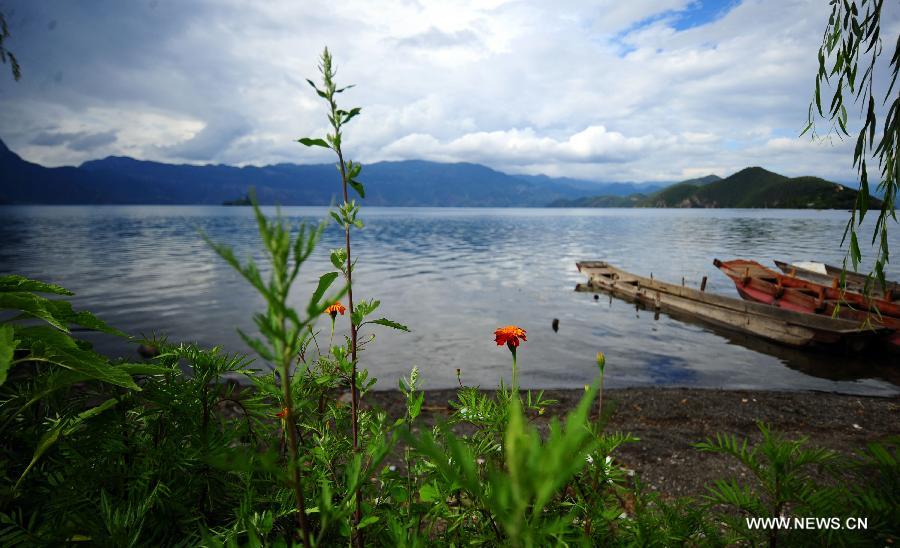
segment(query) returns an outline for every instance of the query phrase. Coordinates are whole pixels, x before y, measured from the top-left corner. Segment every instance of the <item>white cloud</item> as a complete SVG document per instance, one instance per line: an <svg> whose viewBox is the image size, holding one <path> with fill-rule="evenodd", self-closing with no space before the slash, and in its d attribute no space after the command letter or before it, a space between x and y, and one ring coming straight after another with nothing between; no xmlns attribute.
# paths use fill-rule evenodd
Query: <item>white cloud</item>
<svg viewBox="0 0 900 548"><path fill-rule="evenodd" d="M325 151L301 147L294 139L325 133L324 107L303 79L316 76L316 60L325 43L336 55L339 82L359 84L341 99L364 110L346 131L348 153L364 161L419 158L479 162L501 170L608 180L668 180L759 165L790 175L813 174L845 181L854 177L846 144L815 143L794 138L804 126L816 65L816 54L829 7L818 0L746 0L717 19L678 25L697 5L691 0L574 2L500 1L291 2L208 1L187 3L162 0L149 4L122 3L104 7L74 6L67 2L14 2L9 47L22 61L24 77L19 84L0 79L0 138L28 159L51 165L78 163L101 154L125 154L153 160L252 164L332 161ZM80 147L32 145L38 134L80 133L100 136ZM897 6L886 6L884 29L900 28Z"/></svg>

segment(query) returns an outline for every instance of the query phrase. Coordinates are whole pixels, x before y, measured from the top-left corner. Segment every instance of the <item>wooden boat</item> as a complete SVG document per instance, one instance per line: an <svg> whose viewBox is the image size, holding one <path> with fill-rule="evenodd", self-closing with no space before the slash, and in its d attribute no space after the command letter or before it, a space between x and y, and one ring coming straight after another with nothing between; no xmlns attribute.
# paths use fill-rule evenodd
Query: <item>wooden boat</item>
<svg viewBox="0 0 900 548"><path fill-rule="evenodd" d="M769 303L770 299L757 298L753 293L760 287L766 292L772 291L771 286L776 288L771 296L779 300L783 295L788 302L792 292L784 293L784 289L797 289L799 295L809 296L817 300L812 308L801 305L800 311L820 313L826 310L828 305L825 301L833 301L843 303L857 309L868 310L878 315L891 316L900 318L900 304L888 298L892 295L882 296L885 298L868 297L860 293L842 290L839 285L839 279L832 279L829 285L787 274L781 274L754 261L740 259L722 262L716 259L713 264L740 285L738 292L744 290L751 295L747 298ZM747 277L759 280L753 283L743 283Z"/></svg>
<svg viewBox="0 0 900 548"><path fill-rule="evenodd" d="M854 351L861 351L886 332L883 328L861 329L858 322L803 313L763 304L714 294L631 274L603 262L579 262L575 265L589 280L587 284L578 284L576 291L604 291L618 297L678 316L688 316L716 326L761 337L768 340L795 347L822 346L844 346Z"/></svg>
<svg viewBox="0 0 900 548"><path fill-rule="evenodd" d="M842 268L822 263L818 263L824 273L809 269L797 264L791 264L776 260L775 264L785 274L798 277L830 287L836 284L839 286L842 273L845 275L846 289L856 293L864 293L865 286L867 281L867 276L859 273L848 271L844 272ZM900 284L892 281L887 281L887 287L883 288L876 280L870 280L871 293L873 297L895 301L900 299Z"/></svg>
<svg viewBox="0 0 900 548"><path fill-rule="evenodd" d="M834 316L860 325L868 325L889 330L885 340L893 346L900 350L900 317L881 312L882 308L888 311L895 311L896 304L872 299L867 301L864 296L848 292L841 294L840 290L790 276L780 274L753 261L742 260L722 261L715 259L713 264L733 281L738 292L744 299L799 313L816 314L830 318ZM866 309L865 303L870 302L870 310Z"/></svg>

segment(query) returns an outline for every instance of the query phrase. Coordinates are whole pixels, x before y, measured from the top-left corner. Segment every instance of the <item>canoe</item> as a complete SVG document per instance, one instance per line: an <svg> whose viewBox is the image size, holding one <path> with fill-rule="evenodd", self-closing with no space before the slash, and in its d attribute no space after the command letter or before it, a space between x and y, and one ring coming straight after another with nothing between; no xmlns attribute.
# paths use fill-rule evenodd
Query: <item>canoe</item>
<svg viewBox="0 0 900 548"><path fill-rule="evenodd" d="M871 310L866 310L864 305L858 309L856 303L851 302L853 293L844 293L845 301L840 299L840 292L832 287L828 287L810 282L795 284L796 278L779 274L753 261L742 260L722 261L715 259L713 264L733 281L736 289L742 298L793 312L819 315L830 319L836 317L859 325L867 325L888 330L884 340L895 350L900 350L900 317L877 312L882 307L889 309L884 303L877 307L873 305Z"/></svg>
<svg viewBox="0 0 900 548"><path fill-rule="evenodd" d="M798 263L790 264L782 261L774 260L776 266L784 273L828 286L839 284L843 270L842 268L822 263ZM890 297L894 301L900 298L900 284L892 281L887 281L887 287L883 289L877 280L870 280L871 296L878 298ZM867 280L867 276L856 272L844 271L847 290L857 293L863 293ZM819 272L803 266L817 264Z"/></svg>
<svg viewBox="0 0 900 548"><path fill-rule="evenodd" d="M700 320L708 324L756 336L793 347L825 346L830 347L843 347L858 352L868 347L887 331L882 328L861 329L859 322L802 313L764 304L728 297L635 275L619 269L601 261L586 261L575 263L579 270L588 277L588 284L578 284L576 291L606 292L618 297L676 316L686 316Z"/></svg>
<svg viewBox="0 0 900 548"><path fill-rule="evenodd" d="M788 303L789 309L805 312L818 313L827 312L830 305L842 303L856 309L867 310L879 315L900 318L900 303L889 299L890 295L880 297L874 296L868 297L858 292L840 289L839 278L832 278L828 284L788 274L781 274L754 261L739 259L724 262L716 259L713 264L736 282L739 292L748 294L747 298L771 304L771 298L782 300ZM784 289L797 289L800 296L809 296L798 303L799 308L795 307L791 297L792 292L785 293ZM762 298L754 293L759 289L769 294L769 298ZM756 280L751 282L744 282L747 277Z"/></svg>

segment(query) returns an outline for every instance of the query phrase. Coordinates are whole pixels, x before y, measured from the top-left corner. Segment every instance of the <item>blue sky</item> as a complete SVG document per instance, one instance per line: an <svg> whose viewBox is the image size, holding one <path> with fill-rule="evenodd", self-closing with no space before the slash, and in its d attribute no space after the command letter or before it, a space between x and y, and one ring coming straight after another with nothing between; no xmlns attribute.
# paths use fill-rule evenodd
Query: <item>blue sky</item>
<svg viewBox="0 0 900 548"><path fill-rule="evenodd" d="M492 0L304 1L276 0L252 3L239 0L42 1L0 0L12 34L7 45L23 63L23 80L14 84L6 69L0 75L0 138L26 159L46 165L70 165L112 154L167 162L249 164L331 162L326 153L298 146L296 137L324 134L326 122L322 105L303 80L316 75L317 56L325 44L335 53L341 82L358 84L342 98L363 111L346 132L348 153L362 162L410 159L477 162L512 173L538 173L604 181L670 181L713 173L725 175L754 164L790 175L811 174L846 182L853 179L851 142L799 139L813 87L817 50L830 8L824 0L754 0L708 2L691 0L593 1ZM883 36L900 33L899 7L887 5Z"/></svg>

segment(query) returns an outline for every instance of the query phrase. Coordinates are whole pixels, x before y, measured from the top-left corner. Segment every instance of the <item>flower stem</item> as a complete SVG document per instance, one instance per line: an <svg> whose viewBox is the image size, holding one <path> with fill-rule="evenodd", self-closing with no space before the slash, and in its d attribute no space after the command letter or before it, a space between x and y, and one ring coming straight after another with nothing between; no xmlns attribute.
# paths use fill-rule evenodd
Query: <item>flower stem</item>
<svg viewBox="0 0 900 548"><path fill-rule="evenodd" d="M291 476L291 481L295 496L298 515L298 520L302 533L303 544L307 548L311 546L310 540L309 527L306 519L305 506L302 487L302 480L298 450L296 426L292 399L290 375L290 368L293 358L287 344L282 344L281 382L283 391L284 403L287 410L285 421L285 425L289 438L289 451L290 456L289 469ZM284 320L282 316L281 321L284 330Z"/></svg>
<svg viewBox="0 0 900 548"><path fill-rule="evenodd" d="M512 372L512 387L514 392L517 397L519 393L518 382L517 355L516 352L515 347L511 347L513 363Z"/></svg>

